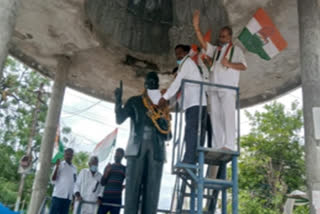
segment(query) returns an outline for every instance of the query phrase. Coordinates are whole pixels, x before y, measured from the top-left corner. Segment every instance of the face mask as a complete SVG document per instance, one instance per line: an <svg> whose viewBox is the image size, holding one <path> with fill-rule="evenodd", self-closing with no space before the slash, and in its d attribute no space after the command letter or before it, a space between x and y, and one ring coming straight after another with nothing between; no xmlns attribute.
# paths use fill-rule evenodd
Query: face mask
<svg viewBox="0 0 320 214"><path fill-rule="evenodd" d="M178 60L176 61L178 65L180 65L182 61L183 60Z"/></svg>
<svg viewBox="0 0 320 214"><path fill-rule="evenodd" d="M99 167L95 165L91 165L93 166L90 166L90 171L93 172L97 172L98 168Z"/></svg>

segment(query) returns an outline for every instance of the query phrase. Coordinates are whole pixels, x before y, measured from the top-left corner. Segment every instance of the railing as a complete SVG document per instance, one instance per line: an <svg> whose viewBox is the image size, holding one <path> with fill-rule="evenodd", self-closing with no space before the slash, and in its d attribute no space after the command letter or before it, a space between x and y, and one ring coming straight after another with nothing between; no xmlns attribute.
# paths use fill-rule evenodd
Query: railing
<svg viewBox="0 0 320 214"><path fill-rule="evenodd" d="M77 206L76 214L81 214L82 206L83 204L87 204L96 205L98 209L99 203L98 205L97 201L90 201L80 200L79 203L78 208ZM46 214L46 206L49 200L50 202L51 198L52 197L46 197L43 201L39 210L38 214ZM124 209L124 205L109 203L102 203L101 205L117 207L120 207L120 209ZM170 213L174 214L176 212L172 212L169 210L159 209L158 208L157 213L172 214Z"/></svg>
<svg viewBox="0 0 320 214"><path fill-rule="evenodd" d="M181 87L182 89L181 103L181 107L177 108L176 109L176 118L174 124L174 133L173 138L174 146L173 144L172 163L172 170L174 170L176 164L182 161L182 155L184 151L185 146L185 142L182 136L183 113L183 107L185 95L185 86L188 82L188 84L195 84L200 86L200 94L199 99L200 107L204 106L203 105L202 100L204 94L203 92L205 86L211 89L214 88L224 89L233 91L236 95L236 100L237 122L237 127L236 125L237 133L237 151L240 155L240 107L239 92L239 88L237 87L230 86L199 81L183 79ZM197 151L207 149L206 147L200 145L200 135L202 127L201 119L203 114L208 112L199 111L198 123L200 124L198 128Z"/></svg>
<svg viewBox="0 0 320 214"><path fill-rule="evenodd" d="M181 106L177 112L176 110L176 118L174 124L172 163L172 173L177 175L176 190L185 189L186 185L190 187L191 189L190 213L195 213L196 209L195 204L195 200L197 197L197 213L199 214L203 213L202 209L203 203L204 187L212 185L213 189L222 191L223 208L222 213L226 213L227 197L226 188L232 187L232 206L233 204L232 213L236 214L238 209L238 196L237 157L240 153L240 111L239 88L235 87L205 82L183 79L181 87L182 91L181 102ZM237 116L237 123L236 127L237 131L237 150L234 152L222 151L212 148L207 148L200 144L202 126L201 119L203 114L208 114L202 109L203 104L202 102L204 94L204 87L208 88L211 94L212 89L215 88L219 90L231 91L235 93L236 98L235 105ZM184 113L183 108L185 96L185 88L186 84L192 84L200 86L200 93L199 97L200 109L198 117L197 144L198 163L192 164L186 164L182 162L182 158L185 146L185 141L182 136L183 115ZM204 171L205 157L205 152L220 152L223 154L229 155L230 159L219 164L223 171L222 176L220 180L211 180L205 179ZM232 161L232 181L226 181L226 165L228 161ZM190 182L180 175L182 168L184 173L187 173L189 177ZM179 197L181 197L181 193L177 192L178 202L179 204ZM179 179L182 179L182 184L180 184ZM197 193L195 190L196 187Z"/></svg>

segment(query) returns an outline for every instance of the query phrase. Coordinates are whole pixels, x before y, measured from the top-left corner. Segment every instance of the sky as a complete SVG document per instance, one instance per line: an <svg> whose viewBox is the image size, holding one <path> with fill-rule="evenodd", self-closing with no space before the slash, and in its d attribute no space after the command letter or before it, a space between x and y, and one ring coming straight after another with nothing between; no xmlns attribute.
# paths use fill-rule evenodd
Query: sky
<svg viewBox="0 0 320 214"><path fill-rule="evenodd" d="M91 154L97 143L98 143L116 128L119 128L116 147L126 148L129 135L129 120L126 120L123 124L119 125L115 124L114 104L97 99L68 88L65 95L64 100L61 117L61 125L64 126L71 127L74 140L70 146L74 148L76 152L83 151ZM171 174L172 145L169 141L166 145L167 161L164 165L161 188L159 207L161 209L169 209L171 202L173 186L175 182L175 176ZM289 111L292 102L297 101L302 105L302 95L301 88L298 88L274 100L284 104ZM245 117L244 110L253 113L256 111L263 111L263 105L272 102L273 100L268 102L244 109L241 110L240 131L242 135L248 134L250 130L249 120ZM100 164L99 169L100 173L113 156Z"/></svg>

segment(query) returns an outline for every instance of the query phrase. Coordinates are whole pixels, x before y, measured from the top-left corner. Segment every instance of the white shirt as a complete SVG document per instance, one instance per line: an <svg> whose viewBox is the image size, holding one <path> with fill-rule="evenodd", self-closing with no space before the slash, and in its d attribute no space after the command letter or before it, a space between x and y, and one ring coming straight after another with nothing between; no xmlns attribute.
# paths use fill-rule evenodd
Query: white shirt
<svg viewBox="0 0 320 214"><path fill-rule="evenodd" d="M101 173L97 172L93 175L89 169L83 169L79 174L74 189L74 193L79 192L83 200L93 202L97 201L99 195L102 191L102 187L100 183L101 177L102 177ZM90 214L95 213L96 205L84 204L83 204L81 208L81 213L84 214ZM76 209L74 209L75 213L76 213L78 205L78 201L75 205Z"/></svg>
<svg viewBox="0 0 320 214"><path fill-rule="evenodd" d="M203 49L202 48L200 54L199 52L198 60L198 64L202 71L202 75L203 79L205 82L209 82L209 77L210 77L209 75L210 73L207 66L204 63L201 57L203 55L201 54L206 54L206 51Z"/></svg>
<svg viewBox="0 0 320 214"><path fill-rule="evenodd" d="M235 69L229 68L226 67L221 64L221 60L222 60L228 46L228 44L227 44L222 47L220 55L218 59L212 67L211 66L210 73L210 82L217 84L225 85L229 86L238 87L239 83L240 71ZM232 63L241 63L247 67L247 65L243 52L239 47L235 46L234 47L234 51L232 59ZM212 58L217 47L209 43L207 43L207 49L206 54L210 57Z"/></svg>
<svg viewBox="0 0 320 214"><path fill-rule="evenodd" d="M202 77L199 70L197 66L188 55L182 61L179 67L178 73L175 79L167 90L165 94L163 96L164 99L168 100L174 96L180 89L181 88L182 80L185 79L199 81L203 81ZM193 106L199 106L200 104L200 86L199 84L189 83L185 83L184 90L184 98L183 109L185 110ZM202 106L206 106L206 102L205 89L203 89L202 102Z"/></svg>
<svg viewBox="0 0 320 214"><path fill-rule="evenodd" d="M73 191L74 189L74 185L76 181L77 171L76 167L73 164L69 165L66 161L62 161L60 164L57 174L57 179L54 181L52 181L52 184L54 184L54 188L53 195L51 196L55 197L72 200ZM56 167L55 165L54 170L55 172Z"/></svg>

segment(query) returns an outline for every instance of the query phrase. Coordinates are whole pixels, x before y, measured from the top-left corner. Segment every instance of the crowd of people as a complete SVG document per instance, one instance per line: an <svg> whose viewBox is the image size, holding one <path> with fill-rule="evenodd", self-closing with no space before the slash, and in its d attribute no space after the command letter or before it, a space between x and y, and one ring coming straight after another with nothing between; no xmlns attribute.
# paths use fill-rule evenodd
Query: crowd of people
<svg viewBox="0 0 320 214"><path fill-rule="evenodd" d="M145 84L146 92L143 96L131 97L123 107L121 98L122 94L122 87L116 91L116 113L117 123L121 124L126 118L131 118L135 131L131 133L126 153L127 158L127 168L120 163L125 153L123 149L117 148L114 164L106 166L102 176L98 171L98 157L91 157L88 168L81 171L77 177L77 169L72 165L73 149L65 149L64 162L57 161L52 177L52 183L55 185L49 214L61 214L68 213L70 203L74 199L75 213L81 201L97 202L99 205L98 214L118 214L120 210L121 194L124 187L123 183L126 178L126 204L125 214L136 213L140 197L141 185L144 185L145 197L154 199L142 205L143 213L156 213L155 208L158 202L161 177L164 160L163 143L166 139L162 129L156 127L162 133L158 136L154 131L155 121L151 120L155 108L164 109L170 101L179 99L183 79L199 81L208 81L215 84L238 87L240 72L248 69L242 50L232 43L232 29L228 26L221 28L217 44L211 44L200 30L200 12L196 11L193 16L193 24L195 32L200 44L199 50L191 49L189 45L180 44L175 47L175 51L178 67L174 69L175 77L169 88L161 93L159 89L159 79L156 73L152 72L147 75ZM225 88L209 87L201 91L200 86L192 83L186 83L184 90L184 97L182 105L185 112L185 136L186 148L183 162L189 164L196 163L198 129L201 121L200 144L204 145L206 129L209 131L208 146L223 150L236 151L235 138L235 119L236 97L235 91ZM96 204L84 203L81 210L83 214L95 213ZM200 110L203 118L198 119ZM140 177L148 175L145 181ZM202 101L198 98L202 95Z"/></svg>
<svg viewBox="0 0 320 214"><path fill-rule="evenodd" d="M116 149L115 155L114 157L115 161L113 164L109 164L105 167L103 175L98 171L99 162L98 157L94 156L91 157L88 163L88 168L82 169L78 175L76 167L72 163L73 151L70 147L64 151L64 160L62 161L58 160L55 165L51 179L51 180L54 187L49 214L68 214L72 201L73 203L73 213L78 214L78 210L81 210L80 214L92 214L96 213L101 214L105 214L109 212L112 214L119 214L124 183L126 167L121 164L123 158L125 154L124 150L121 148ZM98 203L98 209L96 212L97 206ZM81 202L81 209L79 207Z"/></svg>

